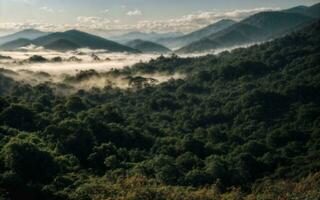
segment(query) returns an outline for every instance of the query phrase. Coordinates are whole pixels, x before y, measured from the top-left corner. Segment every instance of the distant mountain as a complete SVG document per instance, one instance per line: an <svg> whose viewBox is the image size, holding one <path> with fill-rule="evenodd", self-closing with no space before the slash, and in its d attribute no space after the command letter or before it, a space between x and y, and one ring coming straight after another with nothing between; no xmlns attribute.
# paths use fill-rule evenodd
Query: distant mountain
<svg viewBox="0 0 320 200"><path fill-rule="evenodd" d="M265 30L271 34L273 34L276 32L280 32L286 29L288 29L288 27L293 27L299 24L307 22L313 20L310 17L296 13L276 12L263 12L254 15L243 20L242 23L254 26Z"/></svg>
<svg viewBox="0 0 320 200"><path fill-rule="evenodd" d="M33 44L32 41L32 40L21 38L22 39L17 39L13 41L8 42L0 46L0 49L3 50L17 50L21 48L21 47L25 47L29 45Z"/></svg>
<svg viewBox="0 0 320 200"><path fill-rule="evenodd" d="M103 49L112 52L127 52L138 53L141 51L122 45L117 43L97 36L76 30L71 30L69 31L52 33L35 39L29 42L34 45L56 50L64 51L65 50L74 50L78 48ZM12 43L16 44L12 50L26 46L28 44L21 42L13 41ZM0 47L1 50L5 47L9 50L8 48L13 44L9 43L11 44L6 43Z"/></svg>
<svg viewBox="0 0 320 200"><path fill-rule="evenodd" d="M283 10L283 12L298 13L303 14L307 11L309 7L307 6L297 6L295 7Z"/></svg>
<svg viewBox="0 0 320 200"><path fill-rule="evenodd" d="M63 39L59 39L59 40L54 41L48 44L44 45L44 48L47 49L59 51L67 51L76 49L80 48L80 46L68 40Z"/></svg>
<svg viewBox="0 0 320 200"><path fill-rule="evenodd" d="M171 51L171 50L164 46L153 42L141 40L137 39L137 40L130 41L126 43L126 45L132 48L140 50L141 52L148 53L167 53Z"/></svg>
<svg viewBox="0 0 320 200"><path fill-rule="evenodd" d="M153 32L149 33L141 32L130 32L119 36L111 37L110 39L124 44L130 41L139 39L141 40L145 40L155 42L158 40L165 38L169 38L181 36L184 34L180 32L164 33L159 33Z"/></svg>
<svg viewBox="0 0 320 200"><path fill-rule="evenodd" d="M27 29L16 33L0 37L0 45L22 38L32 40L49 34L50 33L39 31L40 30L31 29Z"/></svg>
<svg viewBox="0 0 320 200"><path fill-rule="evenodd" d="M317 4L316 4L310 7L309 8L305 13L306 14L310 16L311 16L319 18L320 16L320 3L319 3Z"/></svg>
<svg viewBox="0 0 320 200"><path fill-rule="evenodd" d="M309 7L305 6L299 6L284 10L283 12L297 13L313 17L319 18L320 16L320 3L313 5Z"/></svg>
<svg viewBox="0 0 320 200"><path fill-rule="evenodd" d="M301 26L306 25L315 20L312 17L298 13L288 12L264 12L258 13L247 18L223 30L213 34L198 41L192 43L182 48L177 51L179 53L189 53L205 51L212 50L219 48L224 48L247 44L252 43L260 42L275 38L290 32Z"/></svg>
<svg viewBox="0 0 320 200"><path fill-rule="evenodd" d="M173 48L181 47L189 44L196 41L227 28L235 24L236 22L232 20L226 19L224 19L209 25L201 29L182 36L178 37L167 38L158 40L159 43L167 46Z"/></svg>
<svg viewBox="0 0 320 200"><path fill-rule="evenodd" d="M53 42L60 40L68 41L77 45L82 48L98 49L102 49L107 50L113 52L132 52L136 53L139 52L139 51L112 41L104 39L104 38L87 33L76 30L68 30L70 31L62 32L58 32L50 34L49 35L38 38L33 41L35 45L40 46L44 46L48 45Z"/></svg>

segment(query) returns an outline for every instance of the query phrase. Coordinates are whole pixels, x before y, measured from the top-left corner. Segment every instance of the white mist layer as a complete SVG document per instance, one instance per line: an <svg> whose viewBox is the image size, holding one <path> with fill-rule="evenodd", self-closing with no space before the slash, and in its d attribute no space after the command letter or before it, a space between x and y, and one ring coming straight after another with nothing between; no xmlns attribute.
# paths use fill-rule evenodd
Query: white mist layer
<svg viewBox="0 0 320 200"><path fill-rule="evenodd" d="M66 76L73 76L82 71L93 70L99 73L107 72L113 69L121 69L125 67L129 67L140 62L147 62L160 56L160 54L140 54L118 53L109 53L104 50L79 49L75 51L61 52L47 50L37 47L30 46L20 51L0 51L2 58L0 61L0 68L7 69L17 73L15 74L2 72L3 74L12 78L18 81L25 82L34 85L47 82L54 84L65 84L64 80ZM68 83L68 86L72 87L75 89L83 89L87 90L95 87L98 88L102 88L108 86L123 88L128 88L129 86L128 80L123 77L99 76L101 77L94 77L74 83ZM156 84L162 83L172 79L183 79L185 75L179 74L173 74L173 75L155 73L155 74L135 74L140 77L156 79ZM200 53L177 55L181 57L198 57L210 54L218 54L224 51L231 51L237 48L246 48L255 44L248 44L229 48L220 49L213 51ZM47 60L46 62L30 62L28 59L34 55L41 56ZM54 62L50 59L61 57L62 62ZM69 60L73 57L80 61ZM4 58L6 57L10 57L12 59Z"/></svg>
<svg viewBox="0 0 320 200"><path fill-rule="evenodd" d="M0 55L5 56L9 56L13 58L13 60L6 60L0 61L0 67L16 71L20 70L41 71L49 73L56 73L61 74L65 73L69 74L73 74L81 70L86 70L93 69L100 72L110 71L112 69L120 69L126 66L130 66L136 63L141 62L146 62L153 58L157 57L160 55L152 54L137 54L115 53L103 53L96 51L90 51L86 50L84 51L68 52L64 53L52 51L29 51L23 52L19 51L15 52L0 52ZM59 62L50 62L38 63L22 62L34 55L38 55L43 57L49 60L55 57L61 57L64 61L74 56L82 61L76 62L65 61ZM95 61L92 56L92 54L96 55L101 61ZM16 62L11 62L14 60Z"/></svg>
<svg viewBox="0 0 320 200"><path fill-rule="evenodd" d="M12 58L11 60L4 59L0 60L0 68L10 69L14 71L19 70L41 71L49 73L66 74L73 74L81 70L86 70L93 69L99 72L104 72L109 71L112 69L120 69L127 66L131 66L136 63L141 62L147 62L160 56L160 54L140 54L118 53L109 53L104 50L79 49L75 51L61 52L46 50L40 48L28 47L23 51L0 51L0 56L8 56ZM219 49L212 51L198 53L186 54L179 54L180 57L197 57L209 54L218 54L224 51L231 51L237 48L246 48L255 44L247 44L232 47ZM62 58L63 62L50 62L38 63L22 62L37 54L49 60L53 58L58 57ZM78 62L67 61L67 60L72 57L82 60ZM98 56L99 61L95 60L93 56Z"/></svg>

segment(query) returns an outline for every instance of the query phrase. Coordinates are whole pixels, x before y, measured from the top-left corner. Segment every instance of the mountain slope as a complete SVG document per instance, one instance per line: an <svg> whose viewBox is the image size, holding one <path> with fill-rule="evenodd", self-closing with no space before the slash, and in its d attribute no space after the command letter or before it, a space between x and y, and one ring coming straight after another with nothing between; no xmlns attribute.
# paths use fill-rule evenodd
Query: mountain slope
<svg viewBox="0 0 320 200"><path fill-rule="evenodd" d="M217 32L218 32L231 26L237 22L228 19L224 19L205 27L201 29L190 33L183 36L171 38L162 39L158 41L159 43L173 48L180 47L187 45L193 42Z"/></svg>
<svg viewBox="0 0 320 200"><path fill-rule="evenodd" d="M171 50L164 46L153 42L141 40L134 40L126 43L126 45L132 48L140 50L141 52L148 53L167 53L171 51Z"/></svg>
<svg viewBox="0 0 320 200"><path fill-rule="evenodd" d="M32 40L27 39L23 38L19 39L17 39L13 41L11 41L1 45L0 48L2 50L17 50L21 48L21 47L25 47L29 45L33 44Z"/></svg>
<svg viewBox="0 0 320 200"><path fill-rule="evenodd" d="M127 52L138 53L141 51L122 45L117 43L94 35L79 31L75 30L69 30L71 31L53 33L37 38L33 40L23 39L19 39L3 44L0 48L1 49L11 50L15 50L28 45L33 44L37 46L42 46L49 49L57 50L61 51L70 50L74 50L78 48L102 49L112 52Z"/></svg>
<svg viewBox="0 0 320 200"><path fill-rule="evenodd" d="M64 39L60 39L58 40L57 40L48 44L44 45L44 48L47 49L59 51L65 51L72 50L80 48L80 46L70 41Z"/></svg>
<svg viewBox="0 0 320 200"><path fill-rule="evenodd" d="M0 38L0 45L3 44L13 41L18 39L23 38L31 40L32 40L46 35L50 33L48 33L33 29L27 29L16 33L1 37Z"/></svg>
<svg viewBox="0 0 320 200"><path fill-rule="evenodd" d="M243 20L242 23L248 24L265 30L273 34L276 32L281 32L281 31L286 29L289 27L293 27L297 25L311 20L312 18L309 17L301 14L296 13L276 12L263 12L256 14Z"/></svg>
<svg viewBox="0 0 320 200"><path fill-rule="evenodd" d="M188 53L205 51L212 50L219 48L231 47L233 46L265 41L282 35L288 33L293 30L298 26L300 26L309 23L315 19L305 15L297 13L283 12L260 12L262 13L255 14L228 28L213 34L209 36L205 39L207 43L206 46L201 46L200 43L203 43L203 40L197 41L178 50L177 52L182 53Z"/></svg>
<svg viewBox="0 0 320 200"><path fill-rule="evenodd" d="M77 45L82 48L98 49L102 49L107 50L113 52L131 52L136 53L140 51L131 48L103 38L87 33L76 30L69 30L71 31L62 32L58 32L50 34L49 35L38 38L33 41L36 45L40 46L44 46L48 45L53 42L60 40L66 40Z"/></svg>
<svg viewBox="0 0 320 200"><path fill-rule="evenodd" d="M148 33L142 32L130 32L119 36L111 37L111 40L116 41L121 43L125 43L133 40L137 40L137 39L150 41L155 42L159 40L159 39L166 38L178 37L183 35L184 34L179 32L165 33L160 33L152 32Z"/></svg>
<svg viewBox="0 0 320 200"><path fill-rule="evenodd" d="M314 5L310 7L309 7L305 14L315 17L319 18L320 16L320 3Z"/></svg>
<svg viewBox="0 0 320 200"><path fill-rule="evenodd" d="M307 6L297 6L295 7L283 10L283 12L298 13L303 14L307 12L305 11L307 11L309 7Z"/></svg>
<svg viewBox="0 0 320 200"><path fill-rule="evenodd" d="M318 18L320 17L320 3L313 5L309 7L305 6L299 6L295 7L285 10L284 11L284 12L297 13L313 17Z"/></svg>

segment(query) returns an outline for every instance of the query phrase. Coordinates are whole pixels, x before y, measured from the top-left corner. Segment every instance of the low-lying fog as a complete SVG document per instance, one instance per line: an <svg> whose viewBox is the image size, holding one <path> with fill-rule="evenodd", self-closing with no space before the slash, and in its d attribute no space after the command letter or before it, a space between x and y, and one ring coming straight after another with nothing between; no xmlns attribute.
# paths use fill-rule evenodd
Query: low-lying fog
<svg viewBox="0 0 320 200"><path fill-rule="evenodd" d="M65 91L69 89L81 89L102 88L106 86L125 88L132 86L129 78L124 76L113 76L107 73L113 69L121 69L125 67L130 66L139 62L147 62L153 58L157 58L161 54L140 54L118 53L108 53L104 51L84 49L80 49L76 51L60 52L32 48L34 49L26 49L19 51L0 51L0 73L15 80L33 85L41 83L48 83L56 88L61 88ZM137 74L133 76L145 78L145 83L156 84L173 79L183 78L183 76L178 74Z"/></svg>
<svg viewBox="0 0 320 200"><path fill-rule="evenodd" d="M109 71L112 69L118 69L122 68L126 66L130 66L138 62L143 62L148 61L152 58L159 56L155 54L138 54L116 53L107 53L103 51L92 51L85 49L69 52L60 52L43 50L39 51L18 51L12 52L4 51L0 51L0 55L10 57L13 59L4 59L0 60L0 67L3 68L14 70L14 71L19 70L41 71L49 73L56 73L60 74L62 73L73 74L80 70L86 70L93 69L97 71ZM38 55L43 57L49 61L43 62L27 62L28 59L34 55ZM51 61L51 59L60 57L62 60L57 62Z"/></svg>
<svg viewBox="0 0 320 200"><path fill-rule="evenodd" d="M118 53L110 53L100 50L79 49L75 51L61 52L46 50L39 48L30 47L19 51L0 51L0 73L1 73L18 81L22 81L31 84L37 84L45 82L57 85L58 84L66 84L75 89L90 89L93 87L102 88L106 86L113 86L115 87L126 88L130 86L129 80L124 77L112 77L107 72L113 69L121 69L139 62L147 62L152 59L159 57L161 54L140 54ZM174 79L185 78L182 74L138 74L134 76L140 76L152 81L152 84L155 84L167 81L172 78ZM80 72L91 70L101 74L94 74L90 72L86 74L86 78L78 81L65 81L77 76ZM209 53L216 54L225 51L229 51L237 47L225 49L221 49L214 52L209 52L198 54L192 54L178 55L181 57L191 57L205 55ZM247 47L247 45L241 47Z"/></svg>

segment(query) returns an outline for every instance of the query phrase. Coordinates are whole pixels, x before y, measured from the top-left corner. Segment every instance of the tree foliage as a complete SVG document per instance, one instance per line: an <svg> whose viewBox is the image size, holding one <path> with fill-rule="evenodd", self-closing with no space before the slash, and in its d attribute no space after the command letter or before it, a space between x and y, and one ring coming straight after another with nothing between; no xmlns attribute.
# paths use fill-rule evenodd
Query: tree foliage
<svg viewBox="0 0 320 200"><path fill-rule="evenodd" d="M319 187L316 183L320 166L319 156L320 150L320 64L319 60L320 24L316 23L304 30L267 43L243 49L195 58L163 57L110 73L128 75L161 72L186 74L186 79L172 80L157 85L147 84L149 80L138 78L132 79L133 89L122 90L110 87L75 92L71 95L60 95L55 93L54 89L45 84L33 86L15 81L0 73L0 198L20 199L71 199L230 199L250 197L250 192L259 199L274 199L276 194L284 199L297 198L307 199L319 196ZM305 187L311 185L312 189Z"/></svg>

